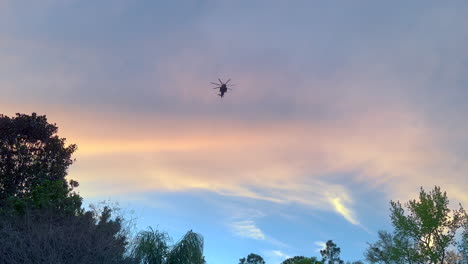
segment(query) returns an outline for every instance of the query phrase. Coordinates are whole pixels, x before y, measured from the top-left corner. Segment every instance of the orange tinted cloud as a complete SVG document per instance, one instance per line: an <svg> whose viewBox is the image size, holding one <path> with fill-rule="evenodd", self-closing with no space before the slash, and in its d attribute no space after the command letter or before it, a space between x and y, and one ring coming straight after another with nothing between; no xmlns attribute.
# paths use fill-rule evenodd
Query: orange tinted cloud
<svg viewBox="0 0 468 264"><path fill-rule="evenodd" d="M296 202L312 208L335 211L351 223L360 225L359 216L353 211L354 198L345 181L341 184L329 183L329 175L352 173L349 180L384 189L389 199L406 199L414 197L420 184L430 189L433 185L442 185L453 199L466 203L468 199L461 187L466 185L467 162L460 159L444 146L445 138L411 111L377 110L352 116L342 120L286 120L271 122L248 123L237 120L210 119L202 121L180 118L170 118L143 116L135 117L122 115L50 111L49 120L59 124L61 135L66 136L69 142L78 143L77 162L71 169L71 176L81 182L81 192L87 195L99 195L145 191L182 191L196 189L207 190L226 195L260 199L278 203ZM101 186L107 182L113 183L105 189ZM79 116L78 122L68 116Z"/></svg>
<svg viewBox="0 0 468 264"><path fill-rule="evenodd" d="M437 141L441 135L435 135L431 129L419 124L417 117L405 112L381 111L338 121L324 121L310 122L297 120L283 121L279 123L265 123L249 124L238 121L212 120L198 122L181 119L154 118L108 117L96 115L83 115L79 123L68 119L50 120L59 123L62 133L71 142L78 143L77 162L71 169L71 176L82 183L80 189L86 195L98 195L160 190L165 191L182 191L196 189L213 191L224 195L237 196L283 203L296 202L312 208L335 211L351 223L359 225L359 217L353 210L354 201L352 192L346 187L347 183L337 184L328 182L329 175L353 172L348 180L385 189L390 199L413 197L421 184L446 186L453 199L466 202L467 197L458 185L443 185L449 181L466 181L462 176L467 167L463 160L458 160ZM462 166L460 172L453 167L454 162ZM113 183L104 190L102 186L109 182Z"/></svg>

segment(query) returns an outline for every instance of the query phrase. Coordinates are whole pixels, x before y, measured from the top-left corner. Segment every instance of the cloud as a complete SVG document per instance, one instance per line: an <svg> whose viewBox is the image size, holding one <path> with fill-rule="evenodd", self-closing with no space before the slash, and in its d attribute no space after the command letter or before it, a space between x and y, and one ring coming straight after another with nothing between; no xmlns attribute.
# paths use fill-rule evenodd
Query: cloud
<svg viewBox="0 0 468 264"><path fill-rule="evenodd" d="M292 257L279 250L268 250L270 251L265 251L264 254L266 258L267 263L281 263L286 259L290 258Z"/></svg>
<svg viewBox="0 0 468 264"><path fill-rule="evenodd" d="M316 249L313 251L317 252L321 252L319 251L322 250L326 248L326 242L322 241L316 241L317 242L314 242L315 247L316 245Z"/></svg>
<svg viewBox="0 0 468 264"><path fill-rule="evenodd" d="M272 253L276 256L281 257L279 258L286 259L292 257L288 255L279 250L273 250Z"/></svg>
<svg viewBox="0 0 468 264"><path fill-rule="evenodd" d="M340 198L333 198L332 200L331 198L331 203L333 206L336 212L337 212L350 222L356 225L360 224L359 223L356 218L353 212L348 208L344 206Z"/></svg>
<svg viewBox="0 0 468 264"><path fill-rule="evenodd" d="M103 189L99 182L109 178L114 184L105 189L107 194L157 190L178 191L197 189L212 191L225 195L259 199L283 204L296 203L315 209L335 211L352 224L359 224L358 216L353 208L355 204L352 190L343 183L332 183L329 176L352 172L349 179L361 184L377 187L386 186L388 197L407 198L423 182L441 184L439 175L448 175L448 179L461 179L467 165L438 144L440 137L431 128L421 124L420 118L410 112L396 112L381 110L338 121L321 121L310 124L300 120L284 121L280 123L263 122L254 124L233 120L226 121L221 119L198 121L192 119L118 115L54 110L48 114L51 121L58 123L61 135L67 136L69 142L78 143L77 163L71 167L71 176L81 182L81 191L86 195L103 195ZM447 185L457 200L467 199L456 185ZM79 117L79 123L68 117ZM217 131L215 138L212 130ZM457 166L460 171L453 170Z"/></svg>
<svg viewBox="0 0 468 264"><path fill-rule="evenodd" d="M393 111L382 109L369 113L359 113L344 120L308 122L304 120L293 120L276 123L264 121L253 124L235 119L227 121L221 118L199 121L185 118L115 115L108 113L97 114L71 110L65 111L51 108L48 112L49 119L59 125L61 135L66 136L69 142L78 143L77 162L70 168L71 177L81 182L81 192L85 195L97 196L118 193L135 193L141 191L184 191L195 189L211 191L228 196L236 196L263 200L281 204L297 203L310 208L335 212L354 225L361 225L355 207L354 191L346 185L350 182L336 181L333 175L350 173L347 180L375 188L382 188L390 199L406 199L414 196L422 182L432 185L438 184L444 187L455 201L468 201L466 195L458 188L466 182L464 175L468 167L462 156L457 156L444 146L445 136L423 122L421 116L403 109ZM104 189L104 182L113 182ZM448 184L457 181L461 184Z"/></svg>
<svg viewBox="0 0 468 264"><path fill-rule="evenodd" d="M249 8L242 23L218 24L219 15L239 14L235 12L209 12L203 20L187 17L192 23L178 24L165 39L153 32L152 25L169 23L136 24L141 35L107 35L111 23L83 33L76 26L82 15L58 16L62 11L60 1L52 1L54 9L45 7L35 16L16 15L20 10L8 1L10 17L31 18L20 23L11 23L11 30L2 35L0 57L6 66L0 84L2 113L38 111L60 126L60 134L78 145L77 162L70 170L71 177L80 181L82 194L95 196L146 191L162 191L181 192L196 189L283 204L297 203L310 209L336 212L354 226L361 224L355 190L350 187L351 183L382 190L388 199L407 199L416 195L419 185L441 185L453 200L468 203L463 187L467 185L468 161L465 118L467 94L463 87L467 80L463 64L467 60L466 7L438 9L429 5L419 12L408 12L412 16L396 16L398 10L388 9L379 24L364 23L360 17L335 16L333 5L303 10L302 19L327 19L330 28L314 27L311 34L300 34L289 29L309 27L311 23L301 23L299 15L278 23L275 14L281 9L270 7L260 14L266 19L259 19L255 8ZM232 76L239 84L226 100L219 100L207 87L210 80L220 75ZM124 7L110 15L102 8L88 16L108 15L102 21L122 21ZM220 26L238 33L236 45L223 45L232 41L231 34L218 34ZM63 31L57 25L67 29L68 34L81 37L75 43L62 41ZM33 25L34 33L18 38L15 32L23 32ZM362 7L353 5L343 11L348 15ZM327 10L312 17L309 10ZM217 4L214 9L226 8L225 4ZM36 34L42 30L51 34Z"/></svg>
<svg viewBox="0 0 468 264"><path fill-rule="evenodd" d="M239 236L257 240L265 240L265 235L256 225L252 220L245 220L243 221L238 221L231 224L232 229L235 234Z"/></svg>

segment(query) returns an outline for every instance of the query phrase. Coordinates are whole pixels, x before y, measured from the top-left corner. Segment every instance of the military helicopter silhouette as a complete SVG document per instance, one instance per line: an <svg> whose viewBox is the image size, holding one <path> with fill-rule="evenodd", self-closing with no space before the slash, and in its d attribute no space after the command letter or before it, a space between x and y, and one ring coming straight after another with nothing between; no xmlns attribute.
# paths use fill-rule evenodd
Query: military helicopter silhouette
<svg viewBox="0 0 468 264"><path fill-rule="evenodd" d="M219 83L209 82L212 84L217 85L217 87L212 88L215 89L219 89L219 93L220 92L218 95L222 98L229 88L230 91L231 90L233 89L227 86L233 86L236 84L228 84L231 79L228 79L224 84L221 79L218 78Z"/></svg>

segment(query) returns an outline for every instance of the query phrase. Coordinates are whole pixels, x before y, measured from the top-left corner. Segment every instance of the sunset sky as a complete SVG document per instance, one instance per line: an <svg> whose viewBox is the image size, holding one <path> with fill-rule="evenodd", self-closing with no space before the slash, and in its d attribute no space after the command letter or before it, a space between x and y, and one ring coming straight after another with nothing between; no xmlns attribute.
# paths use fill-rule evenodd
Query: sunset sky
<svg viewBox="0 0 468 264"><path fill-rule="evenodd" d="M428 190L437 184L447 192L453 206L461 203L468 206L468 1L390 1L358 0L354 1L204 0L181 1L127 0L0 0L0 113L8 115L37 112L59 127L59 135L79 146L69 176L80 183L79 191L87 203L109 200L119 203L124 213L135 219L139 230L150 226L166 231L177 241L189 229L204 235L207 264L234 264L252 252L262 255L269 264L278 264L290 255L318 256L324 242L331 239L341 247L343 260L362 260L367 243L376 241L378 229L390 230L389 201L415 199L421 186ZM238 84L221 99L210 83L219 78Z"/></svg>

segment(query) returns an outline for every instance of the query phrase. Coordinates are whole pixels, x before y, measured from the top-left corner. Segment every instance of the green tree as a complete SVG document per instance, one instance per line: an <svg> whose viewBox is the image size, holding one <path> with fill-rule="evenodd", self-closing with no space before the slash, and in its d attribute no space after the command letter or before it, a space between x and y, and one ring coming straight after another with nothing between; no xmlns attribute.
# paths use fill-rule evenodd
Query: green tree
<svg viewBox="0 0 468 264"><path fill-rule="evenodd" d="M447 253L451 246L455 246L457 243L455 235L466 219L466 213L460 204L460 209L454 210L448 209L449 201L445 192L441 192L440 188L436 186L428 193L421 188L419 196L419 200L411 200L403 206L399 201L395 202L391 200L391 218L394 229L393 235L383 232L379 234L380 239L375 243L370 245L365 254L367 260L372 263L422 263L441 264L445 263Z"/></svg>
<svg viewBox="0 0 468 264"><path fill-rule="evenodd" d="M169 264L189 263L194 264L204 264L205 262L203 254L203 250L204 244L202 236L198 234L193 232L191 230L185 234L183 238L176 243L172 248L168 255L166 263Z"/></svg>
<svg viewBox="0 0 468 264"><path fill-rule="evenodd" d="M90 210L86 211L81 208L82 198L73 191L79 184L75 181L66 182L67 169L73 162L71 156L76 149L76 145L65 146L65 139L58 137L56 124L49 124L45 116L39 116L34 113L30 115L17 114L13 119L0 114L0 263L48 263L55 264L64 263L117 264L130 263L131 259L126 256L128 235L123 218L112 216L112 209L105 207L101 210Z"/></svg>
<svg viewBox="0 0 468 264"><path fill-rule="evenodd" d="M6 205L7 202L14 198L22 199L30 196L36 186L42 186L42 188L50 188L49 183L59 181L63 186L63 190L69 190L70 187L65 179L68 168L73 162L71 157L76 149L76 145L72 144L68 146L65 145L65 138L58 137L57 133L58 129L55 124L48 124L46 116L39 116L35 113L30 115L18 114L12 118L4 115L0 115L0 208ZM78 183L72 182L72 187L76 187Z"/></svg>
<svg viewBox="0 0 468 264"><path fill-rule="evenodd" d="M345 262L339 258L341 251L339 247L331 240L328 240L326 244L326 248L322 250L320 250L320 252L322 256L322 262L325 264L342 264Z"/></svg>
<svg viewBox="0 0 468 264"><path fill-rule="evenodd" d="M240 260L240 264L265 264L265 262L263 258L259 255L257 254L251 253L246 257L248 258L241 258Z"/></svg>
<svg viewBox="0 0 468 264"><path fill-rule="evenodd" d="M317 258L315 257L310 257L298 256L294 256L296 257L289 258L283 261L282 264L322 264L322 262L317 260Z"/></svg>
<svg viewBox="0 0 468 264"><path fill-rule="evenodd" d="M460 242L458 247L461 257L464 262L464 263L468 263L468 217L465 213L465 218L464 220L462 233Z"/></svg>
<svg viewBox="0 0 468 264"><path fill-rule="evenodd" d="M192 231L187 232L182 239L175 244L171 246L167 243L173 240L167 234L151 228L147 231L140 231L136 237L131 253L132 258L138 263L143 264L176 264L180 263L203 264L205 263L203 252L203 240L202 236Z"/></svg>
<svg viewBox="0 0 468 264"><path fill-rule="evenodd" d="M132 250L132 255L139 263L144 264L163 264L169 253L169 249L168 242L172 240L167 233L155 230L151 228L147 231L142 231L137 234L135 241L135 245Z"/></svg>
<svg viewBox="0 0 468 264"><path fill-rule="evenodd" d="M366 260L371 263L394 264L414 263L416 261L413 256L415 256L416 252L408 240L400 235L393 235L385 231L378 231L379 240L373 244L369 244L369 246L366 250L365 255Z"/></svg>

